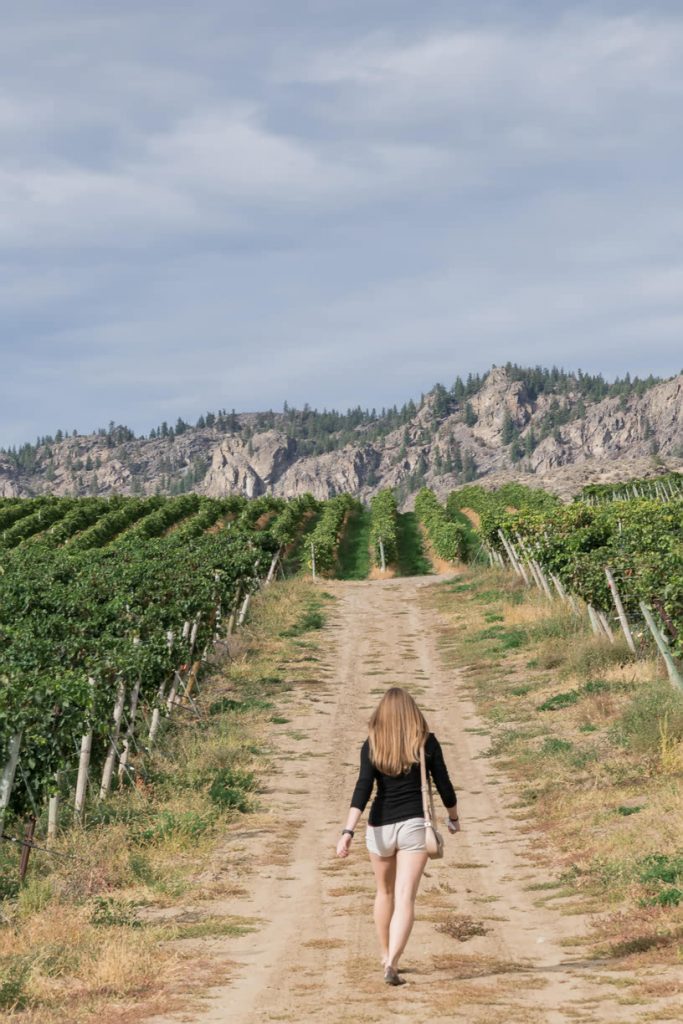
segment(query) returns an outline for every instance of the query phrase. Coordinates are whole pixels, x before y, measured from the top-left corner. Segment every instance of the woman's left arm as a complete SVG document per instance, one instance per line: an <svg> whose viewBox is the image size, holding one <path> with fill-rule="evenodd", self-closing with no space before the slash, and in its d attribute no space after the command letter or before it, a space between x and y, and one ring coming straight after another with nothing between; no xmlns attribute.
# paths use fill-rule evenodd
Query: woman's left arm
<svg viewBox="0 0 683 1024"><path fill-rule="evenodd" d="M430 752L431 756L429 766L431 774L441 799L449 814L449 818L457 818L457 798L445 763L441 746L437 739L433 736Z"/></svg>

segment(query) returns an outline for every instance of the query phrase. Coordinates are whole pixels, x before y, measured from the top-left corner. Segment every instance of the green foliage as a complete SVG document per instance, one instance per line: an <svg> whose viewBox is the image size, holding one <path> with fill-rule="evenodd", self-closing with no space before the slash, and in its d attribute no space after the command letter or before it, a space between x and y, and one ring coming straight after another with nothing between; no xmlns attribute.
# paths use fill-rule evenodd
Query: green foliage
<svg viewBox="0 0 683 1024"><path fill-rule="evenodd" d="M659 748L664 723L670 740L683 740L683 696L672 689L668 683L661 681L637 690L611 730L613 739L619 744L638 753L651 753Z"/></svg>
<svg viewBox="0 0 683 1024"><path fill-rule="evenodd" d="M683 853L671 856L658 853L654 853L640 860L636 865L637 879L648 891L648 895L641 901L646 905L656 905L664 907L678 906L683 900L683 857Z"/></svg>
<svg viewBox="0 0 683 1024"><path fill-rule="evenodd" d="M312 569L311 552L311 545L315 552L316 571L322 574L332 573L335 568L339 543L346 518L359 503L350 494L341 494L325 502L318 522L310 537L310 542L307 554L307 563L309 570Z"/></svg>
<svg viewBox="0 0 683 1024"><path fill-rule="evenodd" d="M143 925L137 916L135 905L129 901L120 900L113 897L98 896L93 899L90 922L98 927L122 927L139 928Z"/></svg>
<svg viewBox="0 0 683 1024"><path fill-rule="evenodd" d="M235 810L246 814L252 806L248 795L256 788L256 781L253 773L234 767L227 767L218 772L214 778L209 788L209 796L213 803L223 810Z"/></svg>
<svg viewBox="0 0 683 1024"><path fill-rule="evenodd" d="M0 962L0 1009L10 1011L23 1010L28 1004L28 998L25 988L30 971L30 964L27 960L19 958L9 958L4 962Z"/></svg>
<svg viewBox="0 0 683 1024"><path fill-rule="evenodd" d="M683 656L683 497L673 497L668 500L638 497L590 504L582 500L565 506L551 495L513 484L491 493L475 486L460 489L449 496L447 508L451 514L468 507L474 509L480 516L479 534L486 547L504 553L501 532L514 541L521 553L530 553L546 573L555 575L567 589L607 614L612 612L613 602L604 570L608 565L614 574L626 611L640 617L640 601L653 606L667 630L675 653ZM621 649L615 646L613 656L623 657Z"/></svg>
<svg viewBox="0 0 683 1024"><path fill-rule="evenodd" d="M371 566L370 542L371 517L369 508L364 505L359 505L350 512L340 539L337 556L336 578L347 580L363 580L367 579Z"/></svg>
<svg viewBox="0 0 683 1024"><path fill-rule="evenodd" d="M425 528L430 542L435 553L439 558L452 562L466 559L468 550L467 533L462 524L451 522L447 515L445 508L441 505L433 491L422 487L417 496L415 502L415 512L418 518Z"/></svg>
<svg viewBox="0 0 683 1024"><path fill-rule="evenodd" d="M676 472L668 472L653 478L637 478L617 483L597 484L585 485L576 499L592 504L615 500L629 500L633 498L644 498L668 500L672 498L683 496L683 474Z"/></svg>
<svg viewBox="0 0 683 1024"><path fill-rule="evenodd" d="M396 563L398 556L398 515L396 499L392 490L386 489L377 493L371 500L370 506L371 516L371 530L370 534L373 556L376 565L380 565L379 543L381 539L383 545L386 564L390 565Z"/></svg>
<svg viewBox="0 0 683 1024"><path fill-rule="evenodd" d="M56 773L74 773L82 734L93 728L92 773L100 770L107 750L113 702L122 683L128 703L134 682L140 680L140 707L148 716L159 703L177 669L190 660L189 642L182 623L197 622L196 650L204 650L216 629L219 610L225 622L239 594L255 589L279 546L295 536L314 500L308 495L288 505L281 499L266 497L250 503L238 496L215 500L189 494L174 498L149 498L0 500L0 522L6 527L0 569L0 641L4 656L0 672L0 761L12 737L21 733L20 770L16 777L9 810L18 815L43 804L54 790Z"/></svg>

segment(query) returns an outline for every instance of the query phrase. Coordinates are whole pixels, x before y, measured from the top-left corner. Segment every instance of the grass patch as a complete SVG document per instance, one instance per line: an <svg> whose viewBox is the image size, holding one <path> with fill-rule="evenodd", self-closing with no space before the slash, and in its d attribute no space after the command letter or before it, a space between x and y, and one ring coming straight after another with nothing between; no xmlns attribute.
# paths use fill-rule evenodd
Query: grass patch
<svg viewBox="0 0 683 1024"><path fill-rule="evenodd" d="M338 556L337 578L345 580L366 580L370 571L370 538L371 520L370 509L366 506L362 505L353 509L349 516L339 545Z"/></svg>
<svg viewBox="0 0 683 1024"><path fill-rule="evenodd" d="M424 549L423 539L416 514L413 511L397 515L397 542L398 554L397 565L399 576L414 576L431 574L433 569Z"/></svg>

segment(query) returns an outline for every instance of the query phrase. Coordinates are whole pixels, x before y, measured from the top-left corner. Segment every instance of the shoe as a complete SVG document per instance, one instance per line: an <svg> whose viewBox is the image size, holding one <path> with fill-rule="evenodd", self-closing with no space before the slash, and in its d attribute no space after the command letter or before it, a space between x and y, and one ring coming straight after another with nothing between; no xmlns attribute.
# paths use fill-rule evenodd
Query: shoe
<svg viewBox="0 0 683 1024"><path fill-rule="evenodd" d="M385 983L393 986L397 986L403 984L395 968L390 965L386 965L384 972L384 979Z"/></svg>

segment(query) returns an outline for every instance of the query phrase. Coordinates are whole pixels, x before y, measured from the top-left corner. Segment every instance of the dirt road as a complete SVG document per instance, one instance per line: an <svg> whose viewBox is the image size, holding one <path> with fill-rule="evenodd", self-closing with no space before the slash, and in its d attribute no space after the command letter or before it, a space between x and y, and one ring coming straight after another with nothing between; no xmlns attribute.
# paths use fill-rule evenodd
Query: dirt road
<svg viewBox="0 0 683 1024"><path fill-rule="evenodd" d="M230 901L230 913L253 920L255 929L242 937L206 940L197 955L224 965L225 981L210 992L203 1006L181 1018L201 1024L259 1024L272 1021L334 1022L497 1022L638 1021L650 1007L623 1005L617 974L584 957L574 940L582 927L581 919L541 905L542 892L529 887L549 880L538 875L529 856L534 839L512 808L517 795L485 753L488 741L471 704L459 692L459 679L441 665L436 644L438 624L423 598L434 577L373 582L325 584L337 597L323 638L319 679L294 688L281 708L288 721L275 728L274 774L271 787L261 798L268 809L230 836L225 848L226 870L239 873L245 894ZM403 962L405 985L392 990L383 983L372 923L373 886L360 827L349 860L336 860L333 848L347 809L369 712L389 684L410 686L441 741L460 800L464 832L447 840L446 860L429 866L418 901L418 919ZM155 1018L154 1024L171 1024L171 1018Z"/></svg>

